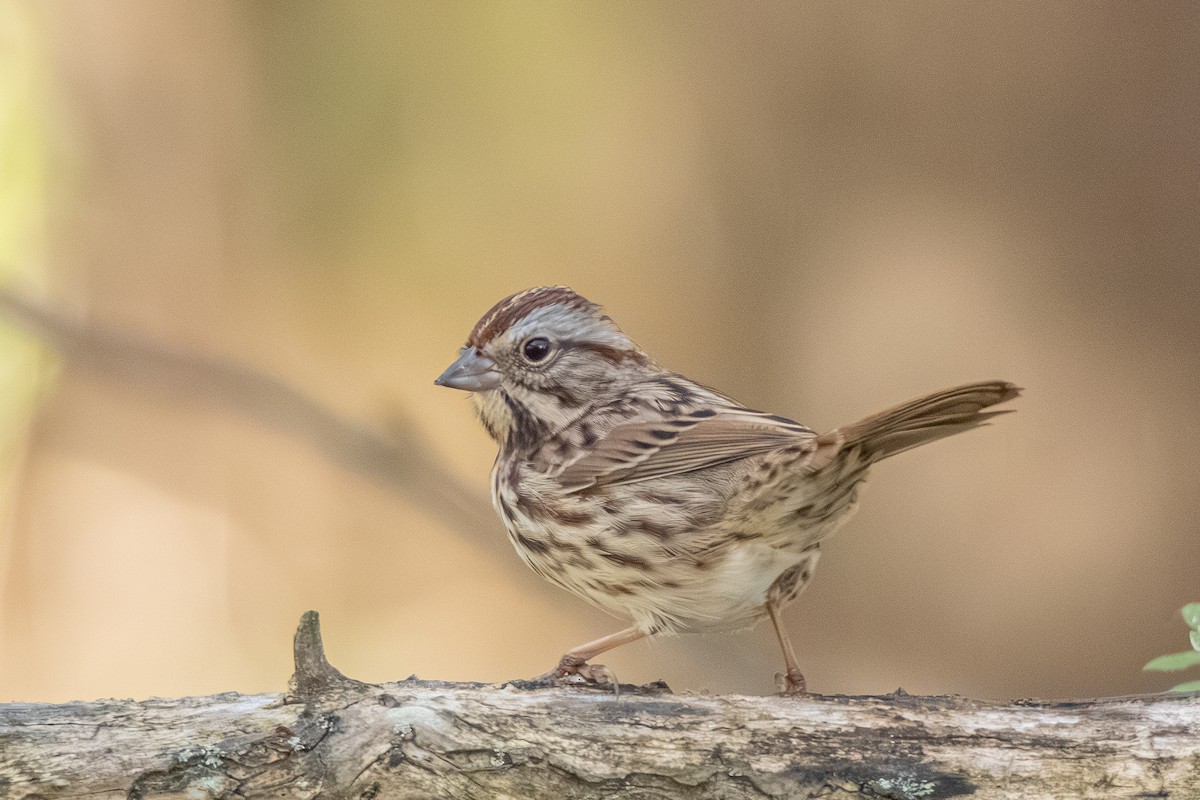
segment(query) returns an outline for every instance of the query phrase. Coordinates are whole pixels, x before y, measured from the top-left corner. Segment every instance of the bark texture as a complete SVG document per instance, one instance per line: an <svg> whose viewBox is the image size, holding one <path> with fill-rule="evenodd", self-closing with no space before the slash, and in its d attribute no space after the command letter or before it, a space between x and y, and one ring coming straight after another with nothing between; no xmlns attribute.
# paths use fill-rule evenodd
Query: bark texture
<svg viewBox="0 0 1200 800"><path fill-rule="evenodd" d="M946 697L770 697L674 695L661 685L625 687L621 694L519 683L494 686L414 680L372 686L348 679L329 665L322 651L316 613L308 613L296 636L296 671L289 695L220 695L192 698L0 706L0 798L229 798L638 798L778 798L837 797L932 798L1200 798L1200 701L1161 696L1080 702L1000 704Z"/></svg>

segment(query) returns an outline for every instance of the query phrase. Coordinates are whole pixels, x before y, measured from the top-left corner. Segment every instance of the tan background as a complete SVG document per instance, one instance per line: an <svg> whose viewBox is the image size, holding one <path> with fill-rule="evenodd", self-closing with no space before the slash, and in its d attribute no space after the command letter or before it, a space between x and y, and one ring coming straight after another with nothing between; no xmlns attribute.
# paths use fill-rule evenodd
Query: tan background
<svg viewBox="0 0 1200 800"><path fill-rule="evenodd" d="M299 387L336 411L382 431L406 418L438 460L471 487L481 523L464 527L413 498L420 485L378 481L349 470L283 429L215 403L42 357L37 404L10 414L0 550L0 701L282 690L288 675L290 634L304 609L322 611L331 660L350 675L371 681L419 676L492 681L544 672L565 648L615 629L619 622L542 583L519 563L482 500L494 450L459 394L432 386L478 316L502 294L539 283L565 283L598 301L662 363L759 406L825 429L926 391L973 378L1007 377L1028 387L1018 412L989 429L908 454L876 470L858 518L828 546L813 587L787 614L811 686L822 693L953 692L990 697L1103 695L1165 688L1171 678L1139 673L1146 659L1187 646L1177 608L1200 597L1200 232L1200 14L1193 3L894 4L560 3L26 2L0 11L36 127L38 233L14 251L28 267L11 284L75 319L254 366ZM741 634L633 645L604 659L625 680L667 679L676 689L770 692L780 659L768 629ZM29 392L28 354L6 337L12 393Z"/></svg>

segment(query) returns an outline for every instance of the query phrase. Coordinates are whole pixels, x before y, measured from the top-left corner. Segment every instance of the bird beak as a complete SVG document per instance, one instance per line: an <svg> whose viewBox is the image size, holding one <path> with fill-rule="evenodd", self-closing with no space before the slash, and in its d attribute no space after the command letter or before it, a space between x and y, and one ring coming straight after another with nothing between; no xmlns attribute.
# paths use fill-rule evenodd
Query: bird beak
<svg viewBox="0 0 1200 800"><path fill-rule="evenodd" d="M501 374L496 370L494 362L473 348L463 347L459 357L435 381L436 385L474 392L483 391L498 388L501 382Z"/></svg>

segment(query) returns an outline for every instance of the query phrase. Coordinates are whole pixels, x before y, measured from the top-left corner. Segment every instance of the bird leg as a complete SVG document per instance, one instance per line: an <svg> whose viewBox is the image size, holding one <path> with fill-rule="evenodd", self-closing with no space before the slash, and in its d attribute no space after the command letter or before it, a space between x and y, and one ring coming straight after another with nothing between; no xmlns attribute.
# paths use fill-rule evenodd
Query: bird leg
<svg viewBox="0 0 1200 800"><path fill-rule="evenodd" d="M787 695L798 695L807 693L806 681L798 666L797 660L790 640L779 618L779 609L776 603L768 602L766 607L784 655L786 671L784 674L776 673L776 681L780 694Z"/></svg>
<svg viewBox="0 0 1200 800"><path fill-rule="evenodd" d="M587 682L601 686L618 686L615 674L605 666L588 664L590 659L604 652L645 637L649 634L636 627L631 627L624 630L576 647L564 655L555 669L537 679L539 680L561 681L572 676L577 676Z"/></svg>

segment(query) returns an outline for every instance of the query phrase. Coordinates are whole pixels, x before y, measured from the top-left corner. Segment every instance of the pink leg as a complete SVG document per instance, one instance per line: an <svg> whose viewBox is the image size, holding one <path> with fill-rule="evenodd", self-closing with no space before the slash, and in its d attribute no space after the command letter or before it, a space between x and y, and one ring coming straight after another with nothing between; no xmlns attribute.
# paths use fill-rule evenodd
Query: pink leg
<svg viewBox="0 0 1200 800"><path fill-rule="evenodd" d="M776 678L781 694L790 695L804 694L807 692L805 679L799 669L796 657L789 638L779 619L779 610L774 603L768 603L766 607L782 649L785 660L786 674L777 674Z"/></svg>
<svg viewBox="0 0 1200 800"><path fill-rule="evenodd" d="M576 647L563 656L555 669L540 678L552 680L559 680L573 675L577 675L590 682L602 685L617 685L616 676L604 665L589 665L588 661L602 653L645 637L647 633L634 626L624 630Z"/></svg>

